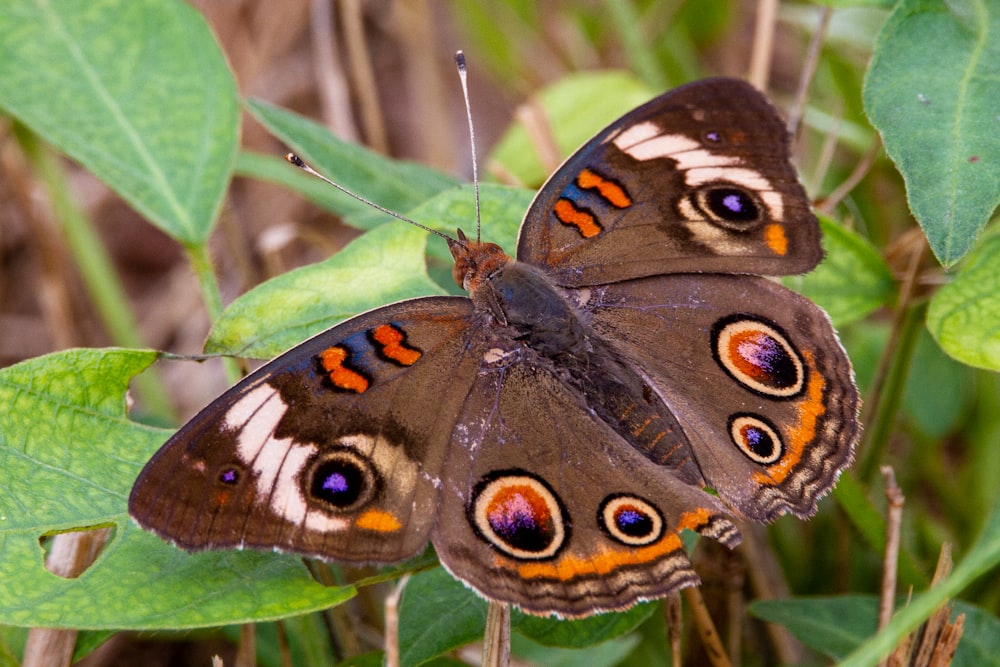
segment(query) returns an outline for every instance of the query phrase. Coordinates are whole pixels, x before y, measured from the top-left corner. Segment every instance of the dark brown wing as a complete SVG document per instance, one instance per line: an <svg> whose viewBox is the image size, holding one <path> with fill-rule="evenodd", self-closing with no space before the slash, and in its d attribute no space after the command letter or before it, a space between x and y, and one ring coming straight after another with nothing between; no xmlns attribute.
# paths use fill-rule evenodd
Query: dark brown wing
<svg viewBox="0 0 1000 667"><path fill-rule="evenodd" d="M732 79L709 79L679 87L626 114L578 150L545 184L531 206L521 227L517 259L544 269L559 285L574 286L601 284L666 273L693 272L752 273L766 275L800 274L814 267L821 258L818 224L789 160L789 140L783 121L764 96L748 83Z"/></svg>
<svg viewBox="0 0 1000 667"><path fill-rule="evenodd" d="M594 288L588 305L594 330L653 386L685 430L702 475L723 501L748 518L768 522L787 511L803 518L815 513L817 501L834 485L841 470L850 464L860 429L858 422L859 398L850 362L826 314L809 300L769 280L751 276L691 275L657 277Z"/></svg>
<svg viewBox="0 0 1000 667"><path fill-rule="evenodd" d="M485 597L515 604L531 613L578 617L598 611L621 609L698 582L679 537L682 528L695 531L733 547L740 537L715 498L644 456L586 407L584 396L560 379L560 370L526 349L495 347L490 362L485 363L462 411L447 462L439 523L432 537L442 565Z"/></svg>
<svg viewBox="0 0 1000 667"><path fill-rule="evenodd" d="M473 305L463 297L433 297L412 300L373 310L330 329L273 360L222 395L169 439L141 472L129 500L129 512L141 526L189 550L241 547L288 551L316 557L354 561L396 562L414 555L424 547L436 517L442 468L460 410L478 364L465 353Z"/></svg>

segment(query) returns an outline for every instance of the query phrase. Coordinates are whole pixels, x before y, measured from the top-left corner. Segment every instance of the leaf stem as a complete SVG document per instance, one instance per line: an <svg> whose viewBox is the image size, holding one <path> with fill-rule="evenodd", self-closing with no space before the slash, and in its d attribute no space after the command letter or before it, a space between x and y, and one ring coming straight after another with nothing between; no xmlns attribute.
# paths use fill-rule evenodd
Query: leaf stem
<svg viewBox="0 0 1000 667"><path fill-rule="evenodd" d="M199 282L201 289L205 306L211 322L216 322L223 311L221 293L207 244L193 244L184 246L191 266ZM226 375L230 383L237 381L242 375L237 361L229 357L223 357L222 360Z"/></svg>

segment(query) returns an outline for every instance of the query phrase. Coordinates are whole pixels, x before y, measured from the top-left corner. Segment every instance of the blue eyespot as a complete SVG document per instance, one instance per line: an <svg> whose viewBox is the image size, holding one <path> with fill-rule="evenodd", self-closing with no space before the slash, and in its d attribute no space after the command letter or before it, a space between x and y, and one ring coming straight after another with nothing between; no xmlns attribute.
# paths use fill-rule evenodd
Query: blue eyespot
<svg viewBox="0 0 1000 667"><path fill-rule="evenodd" d="M599 527L613 540L629 546L644 546L658 541L664 535L664 521L661 513L652 503L638 496L627 494L613 494L603 500L598 511L597 519Z"/></svg>
<svg viewBox="0 0 1000 667"><path fill-rule="evenodd" d="M704 193L704 204L707 211L721 221L732 223L747 223L756 221L761 217L760 209L755 200L745 191L731 187L715 187Z"/></svg>

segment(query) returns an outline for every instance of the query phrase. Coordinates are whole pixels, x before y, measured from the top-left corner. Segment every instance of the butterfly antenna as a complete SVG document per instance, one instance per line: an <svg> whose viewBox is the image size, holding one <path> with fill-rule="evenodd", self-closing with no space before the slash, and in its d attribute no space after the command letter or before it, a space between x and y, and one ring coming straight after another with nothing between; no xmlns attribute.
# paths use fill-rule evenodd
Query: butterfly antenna
<svg viewBox="0 0 1000 667"><path fill-rule="evenodd" d="M334 182L314 169L294 153L286 153L285 160L310 175L319 179L358 201L396 219L400 220L449 241L454 240L446 234L422 224L384 207L362 196L357 194Z"/></svg>
<svg viewBox="0 0 1000 667"><path fill-rule="evenodd" d="M463 52L460 50L456 52L455 58L463 93L469 129L474 189L475 193L476 227L477 231L476 240L480 242L481 219L478 168L478 161L475 138L474 126L468 89L466 60Z"/></svg>

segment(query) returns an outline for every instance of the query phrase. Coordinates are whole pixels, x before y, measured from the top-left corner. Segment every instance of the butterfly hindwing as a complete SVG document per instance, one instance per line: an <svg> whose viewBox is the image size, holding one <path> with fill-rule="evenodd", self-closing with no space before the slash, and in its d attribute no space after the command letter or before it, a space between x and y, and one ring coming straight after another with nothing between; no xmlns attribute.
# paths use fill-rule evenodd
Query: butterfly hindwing
<svg viewBox="0 0 1000 667"><path fill-rule="evenodd" d="M716 499L676 474L672 466L653 464L604 421L594 419L583 394L560 380L553 365L525 351L496 352L494 359L481 368L462 414L449 457L438 526L432 539L444 567L489 598L513 602L526 611L576 617L602 610L621 609L698 582L679 537L682 530L696 531L732 547L739 542L739 535Z"/></svg>
<svg viewBox="0 0 1000 667"><path fill-rule="evenodd" d="M595 331L642 371L676 415L690 441L696 461L707 482L725 502L746 517L767 522L788 511L804 518L814 513L818 499L832 487L841 469L850 463L858 433L857 415L859 399L850 364L825 313L809 300L770 280L749 276L687 274L655 277L593 288L587 308Z"/></svg>

